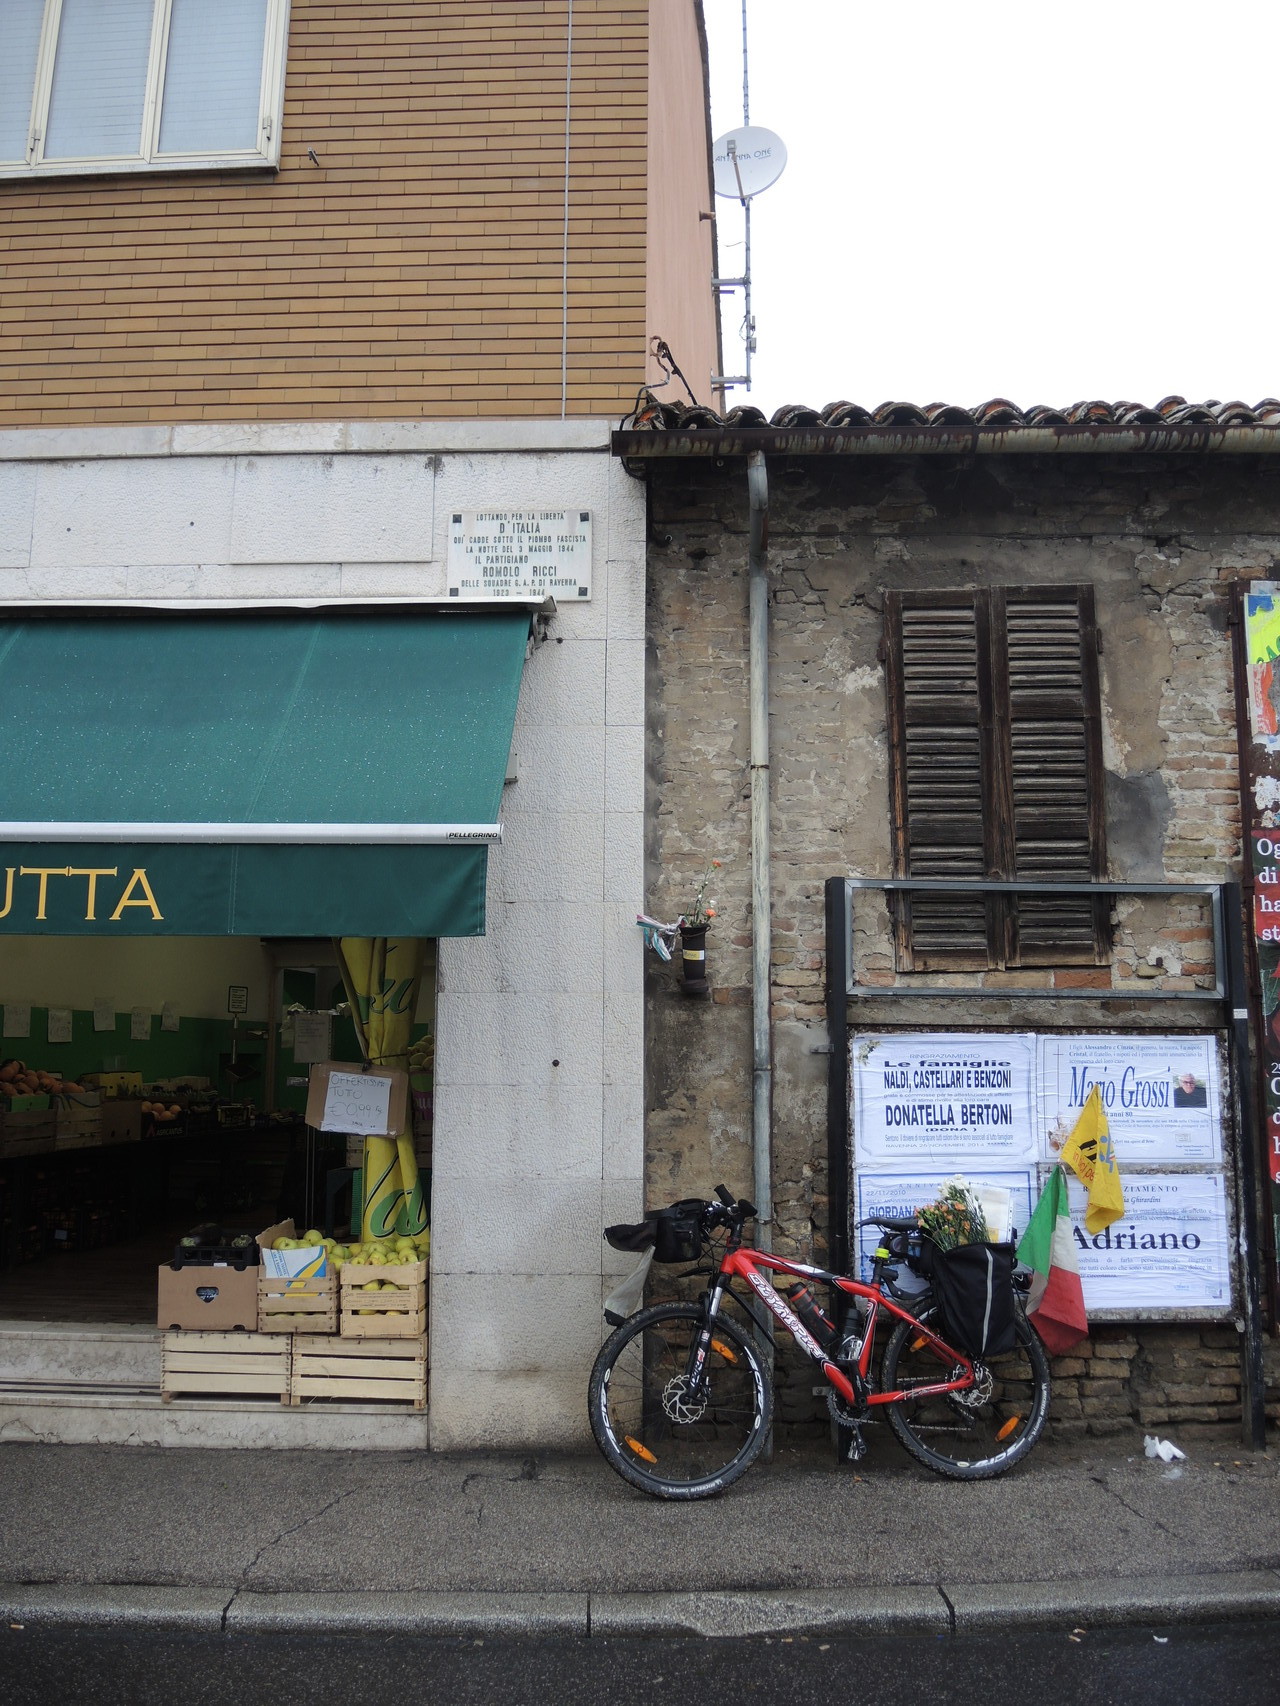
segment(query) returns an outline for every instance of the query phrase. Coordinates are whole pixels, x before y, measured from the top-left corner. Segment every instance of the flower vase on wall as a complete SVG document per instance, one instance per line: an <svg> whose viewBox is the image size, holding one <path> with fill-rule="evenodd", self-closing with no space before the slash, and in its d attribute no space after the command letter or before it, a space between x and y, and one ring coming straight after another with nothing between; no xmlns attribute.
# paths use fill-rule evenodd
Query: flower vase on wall
<svg viewBox="0 0 1280 1706"><path fill-rule="evenodd" d="M707 974L708 969L706 943L708 925L689 926L682 924L680 928L681 954L681 988L684 995L698 999L710 999L711 989Z"/></svg>

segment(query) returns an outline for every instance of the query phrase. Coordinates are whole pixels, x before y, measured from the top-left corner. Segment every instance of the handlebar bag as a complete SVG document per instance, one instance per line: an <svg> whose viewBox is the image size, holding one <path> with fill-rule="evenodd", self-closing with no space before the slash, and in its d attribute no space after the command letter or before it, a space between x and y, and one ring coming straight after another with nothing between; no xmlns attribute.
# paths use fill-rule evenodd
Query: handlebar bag
<svg viewBox="0 0 1280 1706"><path fill-rule="evenodd" d="M638 1252L653 1247L655 1262L672 1264L694 1262L701 1256L704 1247L703 1216L708 1205L701 1199L684 1199L666 1208L650 1211L640 1224L617 1224L605 1229L604 1236L611 1247L625 1251Z"/></svg>
<svg viewBox="0 0 1280 1706"><path fill-rule="evenodd" d="M652 1217L656 1224L655 1261L662 1263L688 1263L696 1261L703 1252L703 1218L707 1205L702 1199L684 1199L666 1208L654 1211Z"/></svg>
<svg viewBox="0 0 1280 1706"><path fill-rule="evenodd" d="M611 1247L622 1251L636 1253L654 1248L657 1236L656 1222L652 1215L640 1223L632 1224L621 1223L605 1228L603 1237Z"/></svg>
<svg viewBox="0 0 1280 1706"><path fill-rule="evenodd" d="M942 1318L945 1334L956 1347L972 1357L985 1358L1008 1354L1016 1348L1014 1276L1015 1256L1013 1243L983 1243L963 1245L944 1251L927 1238L922 1241L922 1266L928 1275Z"/></svg>

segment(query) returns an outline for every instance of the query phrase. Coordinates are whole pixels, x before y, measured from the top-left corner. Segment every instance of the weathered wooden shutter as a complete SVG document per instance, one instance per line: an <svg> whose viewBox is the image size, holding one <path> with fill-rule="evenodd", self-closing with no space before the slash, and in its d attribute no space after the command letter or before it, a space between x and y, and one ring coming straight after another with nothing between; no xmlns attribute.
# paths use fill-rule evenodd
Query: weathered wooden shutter
<svg viewBox="0 0 1280 1706"><path fill-rule="evenodd" d="M1012 847L1002 851L1001 865L1012 876L1033 882L1102 881L1106 876L1097 641L1091 586L1061 588L996 589L992 595L993 666L997 672L996 706L1007 706L1007 719L1001 718L1002 761L1007 768ZM1022 896L1009 917L1008 963L1024 965L1099 963L1109 950L1109 907L1105 899Z"/></svg>
<svg viewBox="0 0 1280 1706"><path fill-rule="evenodd" d="M1105 876L1097 651L1091 587L985 590L966 593L889 593L885 599L892 814L896 874L917 877L1019 878L1031 881L1091 881ZM1096 963L1108 950L1106 903L1083 898L973 899L921 893L894 908L899 964L905 969L977 969L1000 966Z"/></svg>
<svg viewBox="0 0 1280 1706"><path fill-rule="evenodd" d="M888 594L886 604L892 814L896 875L979 879L988 874L993 854L986 800L991 768L989 612L969 594ZM981 898L921 894L902 900L894 910L900 963L911 969L988 965L993 919Z"/></svg>

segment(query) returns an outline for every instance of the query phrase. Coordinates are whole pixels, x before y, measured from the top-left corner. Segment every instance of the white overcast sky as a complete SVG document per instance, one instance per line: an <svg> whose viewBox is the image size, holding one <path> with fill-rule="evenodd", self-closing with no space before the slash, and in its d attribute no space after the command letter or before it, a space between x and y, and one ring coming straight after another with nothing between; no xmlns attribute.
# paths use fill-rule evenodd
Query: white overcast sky
<svg viewBox="0 0 1280 1706"><path fill-rule="evenodd" d="M759 342L752 390L727 397L772 411L783 402L979 401L995 396L1060 406L1088 397L1153 403L1169 393L1250 403L1280 392L1275 326L1280 244L1273 117L1280 52L1280 0L749 0L750 119L781 134L790 156L783 177L753 203L754 300ZM713 135L742 123L741 0L704 0L710 43ZM717 198L722 275L741 272L737 203ZM723 303L726 371L741 374L740 296Z"/></svg>

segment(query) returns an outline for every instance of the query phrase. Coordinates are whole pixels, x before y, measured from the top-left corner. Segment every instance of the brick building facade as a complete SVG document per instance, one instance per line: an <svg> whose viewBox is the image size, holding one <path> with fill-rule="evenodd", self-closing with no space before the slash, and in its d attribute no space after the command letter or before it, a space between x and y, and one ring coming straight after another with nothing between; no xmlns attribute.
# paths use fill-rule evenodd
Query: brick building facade
<svg viewBox="0 0 1280 1706"><path fill-rule="evenodd" d="M138 171L112 176L108 165L46 177L0 160L0 427L100 423L621 415L645 377L649 336L663 336L706 402L718 358L712 301L707 144L700 14L690 0L581 0L560 4L291 0L276 169Z"/></svg>
<svg viewBox="0 0 1280 1706"><path fill-rule="evenodd" d="M1096 607L1106 865L1097 875L1116 882L1220 881L1241 871L1241 819L1229 611L1231 581L1273 574L1280 548L1280 465L1268 454L1221 455L1220 433L1129 435L1127 453L1107 450L1116 416L1084 451L1069 429L1039 454L1019 454L1018 419L998 455L966 435L870 420L843 436L834 411L768 423L746 410L724 422L665 409L614 441L634 475L647 479L649 504L647 910L663 918L682 910L707 859L719 858L718 915L709 940L712 1002L685 1001L668 968L649 963L647 1165L651 1201L702 1192L720 1180L751 1189L752 1053L747 453L764 447L769 484L770 764L772 844L773 1238L781 1252L822 1260L828 1229L824 884L831 876L896 876L886 653L886 599L1086 586ZM1008 989L1008 999L976 1005L860 1000L850 1022L865 1026L1117 1029L1221 1025L1221 1005L1195 999L1166 1010L1139 1001L1050 1003L1018 996L1028 986L1208 994L1214 974L1202 907L1119 901L1102 962L939 973L931 982ZM1240 1422L1240 1353L1232 1325L1104 1325L1056 1369L1053 1422L1062 1432ZM856 928L854 953L863 986L902 983L884 912ZM811 1414L808 1370L781 1415ZM1272 430L1253 416L1251 451L1271 448Z"/></svg>

